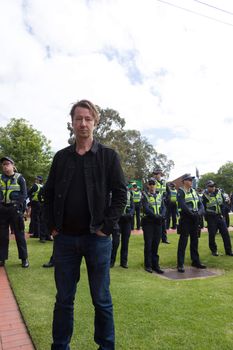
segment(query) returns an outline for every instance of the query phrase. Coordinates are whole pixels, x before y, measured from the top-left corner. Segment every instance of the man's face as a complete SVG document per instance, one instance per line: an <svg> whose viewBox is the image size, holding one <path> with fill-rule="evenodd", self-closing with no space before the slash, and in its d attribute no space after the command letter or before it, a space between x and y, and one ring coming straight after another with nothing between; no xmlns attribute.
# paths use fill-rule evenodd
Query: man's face
<svg viewBox="0 0 233 350"><path fill-rule="evenodd" d="M188 178L190 179L187 179L183 181L186 188L191 188L192 186L192 178Z"/></svg>
<svg viewBox="0 0 233 350"><path fill-rule="evenodd" d="M153 182L154 183L150 182L148 184L148 189L150 193L155 193L156 187L155 188L155 183Z"/></svg>
<svg viewBox="0 0 233 350"><path fill-rule="evenodd" d="M2 166L3 172L4 174L9 176L14 174L14 165L9 161L5 160L2 162Z"/></svg>
<svg viewBox="0 0 233 350"><path fill-rule="evenodd" d="M154 177L158 180L161 180L162 174L161 173L157 173L155 175L154 173Z"/></svg>
<svg viewBox="0 0 233 350"><path fill-rule="evenodd" d="M215 190L215 186L208 186L208 191L209 193L213 193Z"/></svg>
<svg viewBox="0 0 233 350"><path fill-rule="evenodd" d="M92 114L91 111L86 108L80 107L79 106L75 108L74 114L72 122L73 129L75 136L79 139L84 139L91 138L93 137L93 133L95 126L95 122Z"/></svg>

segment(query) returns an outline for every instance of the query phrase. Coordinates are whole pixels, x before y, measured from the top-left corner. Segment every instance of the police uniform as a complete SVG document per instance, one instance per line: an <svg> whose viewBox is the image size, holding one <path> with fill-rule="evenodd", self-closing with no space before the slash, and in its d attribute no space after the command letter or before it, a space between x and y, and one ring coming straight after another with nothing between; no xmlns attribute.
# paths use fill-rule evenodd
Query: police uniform
<svg viewBox="0 0 233 350"><path fill-rule="evenodd" d="M123 214L120 218L118 223L119 225L119 231L112 234L112 244L111 263L111 267L113 267L115 263L117 252L120 242L121 240L120 261L120 266L124 268L128 268L128 250L129 240L131 232L131 221L134 214L134 204L132 194L128 189L127 194L127 203Z"/></svg>
<svg viewBox="0 0 233 350"><path fill-rule="evenodd" d="M210 193L208 190L208 187L216 187L213 181L209 180L207 183L207 188L204 192L203 197L203 202L205 209L205 217L208 225L209 241L209 247L211 251L213 256L218 256L217 245L215 239L216 234L219 229L219 231L223 240L226 255L233 256L231 242L229 233L227 227L226 222L223 217L224 203L224 198L222 192L218 189L213 189L214 191Z"/></svg>
<svg viewBox="0 0 233 350"><path fill-rule="evenodd" d="M23 214L25 206L26 196L26 184L25 180L21 174L15 172L13 175L9 176L5 174L0 174L0 265L3 266L8 258L9 242L9 227L11 226L15 235L18 251L18 256L22 261L22 267L28 267L29 265L27 260L28 256L24 230L24 221ZM1 164L6 160L13 164L15 163L9 157L5 157L1 159Z"/></svg>
<svg viewBox="0 0 233 350"><path fill-rule="evenodd" d="M177 223L177 191L175 187L176 186L170 186L169 190L170 192L168 196L167 203L167 207L166 224L166 228L169 229L170 227L170 221L172 218L172 229L176 229Z"/></svg>
<svg viewBox="0 0 233 350"><path fill-rule="evenodd" d="M156 181L156 191L157 191L162 194L164 198L164 203L165 209L167 212L167 200L170 193L170 191L168 187L167 182L163 179L157 180L159 179L155 179ZM161 238L163 243L171 243L167 240L166 223L166 214L165 216L162 223L162 234ZM163 174L162 173L162 169L158 168L159 169L155 169L153 173L155 176L159 173Z"/></svg>
<svg viewBox="0 0 233 350"><path fill-rule="evenodd" d="M38 200L40 204L40 211L39 222L39 226L40 242L44 243L46 241L52 241L51 235L47 227L45 218L45 214L44 195L44 188L43 184L40 188L38 195Z"/></svg>
<svg viewBox="0 0 233 350"><path fill-rule="evenodd" d="M135 211L134 210L136 217L136 224L137 230L140 230L141 223L140 216L141 206L141 202L142 194L140 190L136 187L136 188L132 190L132 193L134 205ZM134 229L134 217L133 215L131 222L132 223L131 228Z"/></svg>
<svg viewBox="0 0 233 350"><path fill-rule="evenodd" d="M42 184L40 183L34 183L30 190L28 192L28 196L30 200L31 210L31 229L33 234L32 237L39 238L40 238L40 225L41 205L39 199L39 193L42 186ZM39 181L41 181L41 177L37 177L35 178Z"/></svg>
<svg viewBox="0 0 233 350"><path fill-rule="evenodd" d="M196 191L192 187L188 190L185 189L185 187L180 187L177 194L178 208L180 215L178 232L180 235L178 245L177 258L177 262L178 272L185 272L184 268L185 252L188 241L188 237L190 236L190 253L192 262L192 266L199 268L206 268L206 265L201 264L198 251L199 221L199 216L203 214L204 208L202 203ZM191 179L192 182L192 178L190 174L185 174L182 179L183 181Z"/></svg>
<svg viewBox="0 0 233 350"><path fill-rule="evenodd" d="M143 192L142 200L143 212L142 225L144 241L144 267L147 272L151 272L154 271L158 273L163 273L159 265L159 260L158 249L162 234L162 223L165 213L165 209L163 195L159 192L152 193L148 191L149 192Z"/></svg>

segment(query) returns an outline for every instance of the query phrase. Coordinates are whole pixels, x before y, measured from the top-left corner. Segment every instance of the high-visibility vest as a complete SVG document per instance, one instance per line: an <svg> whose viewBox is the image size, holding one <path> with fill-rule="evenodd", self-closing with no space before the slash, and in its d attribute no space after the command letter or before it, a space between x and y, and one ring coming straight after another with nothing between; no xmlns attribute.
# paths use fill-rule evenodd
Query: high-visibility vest
<svg viewBox="0 0 233 350"><path fill-rule="evenodd" d="M19 173L15 173L14 175L5 182L4 179L4 177L1 173L0 182L0 187L2 194L2 202L6 203L7 204L13 203L16 201L12 200L11 195L14 192L20 192L21 188L20 187L20 183L19 185L18 180L21 174Z"/></svg>
<svg viewBox="0 0 233 350"><path fill-rule="evenodd" d="M131 195L129 191L127 191L127 201L126 205L124 209L124 214L126 214L130 211L131 205Z"/></svg>
<svg viewBox="0 0 233 350"><path fill-rule="evenodd" d="M149 208L152 209L155 215L160 215L161 213L162 197L163 197L161 193L153 194L144 192L146 193L144 193L146 200L147 198L148 205L149 203Z"/></svg>
<svg viewBox="0 0 233 350"><path fill-rule="evenodd" d="M156 191L162 194L165 193L166 193L166 181L164 180L156 180Z"/></svg>
<svg viewBox="0 0 233 350"><path fill-rule="evenodd" d="M33 201L37 201L38 203L39 200L38 195L40 190L42 186L42 184L35 184L37 185L37 189L34 193L33 191L31 199Z"/></svg>
<svg viewBox="0 0 233 350"><path fill-rule="evenodd" d="M212 213L221 214L221 205L223 204L223 200L221 192L217 191L219 192L211 194L206 192L205 191L204 196L207 198L208 202L206 202L206 213Z"/></svg>
<svg viewBox="0 0 233 350"><path fill-rule="evenodd" d="M132 192L133 196L133 199L134 203L139 203L141 199L141 195L142 197L141 193L142 192L138 190L136 191L133 190Z"/></svg>
<svg viewBox="0 0 233 350"><path fill-rule="evenodd" d="M175 189L173 190L172 188L170 191L170 199L172 203L175 203L177 200L177 190Z"/></svg>
<svg viewBox="0 0 233 350"><path fill-rule="evenodd" d="M185 194L185 202L187 206L190 210L197 211L198 211L198 204L200 200L198 194L192 187L190 191L186 191L184 188L180 188Z"/></svg>

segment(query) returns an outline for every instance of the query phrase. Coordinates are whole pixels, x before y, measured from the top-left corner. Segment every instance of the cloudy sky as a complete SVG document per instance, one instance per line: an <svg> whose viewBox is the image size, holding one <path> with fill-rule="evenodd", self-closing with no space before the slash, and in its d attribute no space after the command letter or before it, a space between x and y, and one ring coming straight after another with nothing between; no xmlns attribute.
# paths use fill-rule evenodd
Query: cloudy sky
<svg viewBox="0 0 233 350"><path fill-rule="evenodd" d="M196 166L201 174L212 171L216 172L220 166L232 160L233 106L232 90L233 78L233 0L227 0L95 0L0 0L0 51L0 125L5 126L12 117L23 117L50 139L54 151L66 146L69 135L66 127L72 102L86 97L103 108L108 107L117 110L126 121L126 128L137 129L153 144L158 152L163 153L175 162L175 166L170 175L170 179L189 171L194 175Z"/></svg>

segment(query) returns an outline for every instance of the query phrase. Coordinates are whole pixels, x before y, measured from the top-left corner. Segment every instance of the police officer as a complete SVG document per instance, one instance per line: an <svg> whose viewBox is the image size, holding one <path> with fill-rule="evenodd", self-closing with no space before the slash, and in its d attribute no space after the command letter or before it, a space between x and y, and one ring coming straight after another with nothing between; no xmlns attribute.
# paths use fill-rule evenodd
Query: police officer
<svg viewBox="0 0 233 350"><path fill-rule="evenodd" d="M111 263L111 267L113 267L115 263L117 252L120 242L121 240L120 262L120 266L124 268L128 268L128 248L131 231L131 221L134 214L134 204L132 194L128 187L127 192L127 203L124 212L120 218L118 223L119 225L119 231L114 233L112 236L112 244Z"/></svg>
<svg viewBox="0 0 233 350"><path fill-rule="evenodd" d="M180 235L178 244L177 259L177 264L178 272L185 272L184 266L185 252L188 241L188 238L190 234L190 250L192 265L197 268L204 269L207 267L202 264L199 257L198 248L199 222L199 216L203 214L204 208L202 203L196 191L192 187L192 182L193 178L190 174L186 174L182 176L183 187L180 187L177 194L178 208L180 212L179 227L178 231Z"/></svg>
<svg viewBox="0 0 233 350"><path fill-rule="evenodd" d="M141 223L140 220L141 202L142 194L136 183L132 183L132 193L134 205L135 211L134 210L136 217L136 224L137 230L140 230ZM131 222L131 227L133 231L134 229L134 217L133 215Z"/></svg>
<svg viewBox="0 0 233 350"><path fill-rule="evenodd" d="M0 266L4 266L5 262L8 258L9 242L9 226L11 226L15 235L18 251L18 256L22 263L22 267L26 268L29 267L27 248L24 230L24 220L23 216L27 194L26 193L26 182L22 175L16 172L15 171L14 161L9 157L4 157L0 159L3 173L0 176Z"/></svg>
<svg viewBox="0 0 233 350"><path fill-rule="evenodd" d="M223 240L226 255L233 256L231 242L229 233L227 227L226 222L223 217L224 203L224 198L222 192L218 189L217 189L215 184L212 180L208 180L206 184L206 189L203 195L203 202L205 209L205 217L208 225L209 241L209 247L211 251L213 256L218 256L217 245L215 241L215 237L218 230L219 230Z"/></svg>
<svg viewBox="0 0 233 350"><path fill-rule="evenodd" d="M28 192L28 196L30 200L31 210L31 214L32 230L33 234L30 237L42 239L40 233L40 224L41 226L40 220L41 210L41 206L38 195L42 186L42 182L43 180L41 176L36 176L35 178L35 182Z"/></svg>
<svg viewBox="0 0 233 350"><path fill-rule="evenodd" d="M224 216L227 228L229 228L230 224L230 218L229 214L231 209L231 203L229 195L223 190L222 189L223 198L224 198L223 215Z"/></svg>
<svg viewBox="0 0 233 350"><path fill-rule="evenodd" d="M170 225L170 221L172 218L172 229L176 229L177 223L177 191L174 183L170 183L169 186L170 192L167 199L167 205L166 224L166 228L169 229Z"/></svg>
<svg viewBox="0 0 233 350"><path fill-rule="evenodd" d="M40 209L39 224L40 242L43 243L44 243L47 241L52 241L51 235L47 227L45 219L45 214L44 195L44 188L43 184L40 188L38 195L38 200L40 204Z"/></svg>
<svg viewBox="0 0 233 350"><path fill-rule="evenodd" d="M170 190L167 183L166 184L166 180L162 178L164 174L161 168L158 167L154 169L153 174L154 177L156 181L156 191L158 191L162 194L164 198L164 203L166 211L167 209L167 203L168 197L170 194ZM161 238L163 243L170 244L170 243L167 238L166 225L166 216L163 220L162 227L162 236Z"/></svg>
<svg viewBox="0 0 233 350"><path fill-rule="evenodd" d="M161 238L162 232L162 224L165 213L165 209L163 195L159 189L157 192L156 184L157 184L153 177L148 182L148 190L143 193L142 200L143 212L142 225L144 241L144 265L145 271L151 273L154 271L159 274L161 274L165 272L160 268L159 264L159 260L158 249Z"/></svg>

